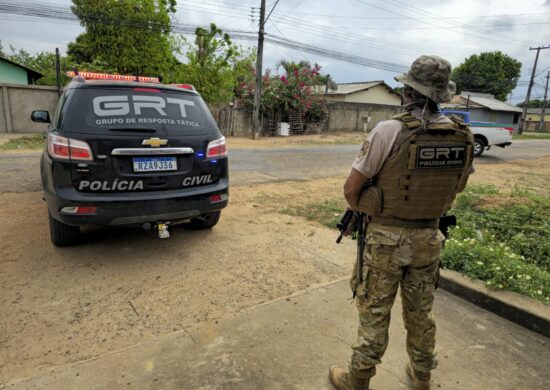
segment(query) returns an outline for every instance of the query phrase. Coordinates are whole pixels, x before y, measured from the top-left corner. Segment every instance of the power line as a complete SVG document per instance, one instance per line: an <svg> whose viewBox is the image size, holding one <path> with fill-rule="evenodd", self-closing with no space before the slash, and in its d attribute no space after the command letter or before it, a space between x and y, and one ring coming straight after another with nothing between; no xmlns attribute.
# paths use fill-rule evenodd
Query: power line
<svg viewBox="0 0 550 390"><path fill-rule="evenodd" d="M288 39L285 34L281 31L275 23L271 19L270 23L279 33L284 39L288 40ZM303 59L309 62L312 62L310 58L306 57L302 51L300 50L298 50Z"/></svg>
<svg viewBox="0 0 550 390"><path fill-rule="evenodd" d="M78 20L74 14L67 8L59 6L52 6L41 3L28 3L26 4L0 4L0 12L4 12L12 14L24 15L26 17L30 16L77 22ZM136 21L129 18L122 20L113 20L112 17L105 15L97 15L89 18L98 22L107 22L112 23L126 27L142 27L141 20ZM402 51L417 56L418 54L409 49L402 49L394 46L388 47L389 43L379 43L375 40L369 41L366 37L364 40L370 42L370 45L364 42L361 42L362 45L393 51ZM172 23L172 27L174 31L184 33L192 33L195 31L190 31L186 29L182 30L177 23ZM351 40L344 35L335 35L333 39L349 42ZM231 35L243 39L249 38L235 34L243 31L228 31ZM304 32L311 34L311 31L305 30ZM320 28L320 31L326 31ZM283 23L288 24L288 21Z"/></svg>
<svg viewBox="0 0 550 390"><path fill-rule="evenodd" d="M421 51L412 49L408 46L403 45L399 43L389 41L385 41L346 31L341 32L335 31L334 26L327 26L306 21L286 15L281 17L277 12L274 12L274 17L277 22L298 31L311 35L317 36L322 35L323 38L332 40L341 41L348 43L353 42L363 46L374 48L395 53L396 51L401 52L407 55L416 57L421 54ZM204 1L208 3L209 0Z"/></svg>
<svg viewBox="0 0 550 390"><path fill-rule="evenodd" d="M491 34L500 36L501 38L509 40L515 38L510 35L488 31L473 25L460 22L453 20L443 16L423 9L403 2L402 0L386 0L395 5L396 3L398 7L404 7L409 9L415 12L421 12L421 13L437 19L438 20L442 20L453 25L472 31L477 32L483 34ZM516 42L523 42L523 44L529 44L529 42L519 40Z"/></svg>
<svg viewBox="0 0 550 390"><path fill-rule="evenodd" d="M298 12L294 11L293 13L296 14L310 16L315 16L335 18L351 19L372 20L408 20L411 18L407 16L401 17L379 17L363 16L339 15L323 14L303 12ZM484 15L472 16L458 16L448 17L448 19L468 19L489 18L516 17L537 15L538 16L546 15L550 15L550 11L546 13L535 13L513 14ZM423 20L420 17L419 20ZM425 18L428 19L433 19L431 18Z"/></svg>
<svg viewBox="0 0 550 390"><path fill-rule="evenodd" d="M421 21L423 20L417 18L395 12L379 6L375 5L364 0L355 0L358 2L383 11L399 16L414 20ZM510 40L506 41L490 38L488 32L483 32L484 35L479 35L479 32L473 34L463 31L462 34L473 36L479 39L480 38L497 42L501 43L519 45L524 45L524 43L514 43ZM424 23L437 27L443 27L441 26L425 20ZM402 5L406 8L410 8L408 5ZM393 0L386 0L390 2Z"/></svg>
<svg viewBox="0 0 550 390"><path fill-rule="evenodd" d="M275 9L280 0L276 0L275 4L274 4L269 13L265 19L264 23L268 21L269 18Z"/></svg>
<svg viewBox="0 0 550 390"><path fill-rule="evenodd" d="M361 35L350 33L336 33L333 28L304 21L288 16L277 16L278 23L282 24L305 33L316 36L322 34L324 38L348 42L353 41L361 45L394 52L398 51L411 56L418 56L421 52L412 50L408 47L393 42L377 40L373 38L369 38ZM193 6L192 11L198 11L203 7L205 12L225 16L226 12L229 16L235 12L225 11L218 12L218 3L207 0L203 0L204 4L196 4L192 2ZM238 9L243 13L245 8L231 8ZM212 8L205 7L213 7L217 10L213 12ZM317 31L320 34L312 34ZM350 39L350 37L355 37L355 39ZM275 11L274 15L278 15Z"/></svg>
<svg viewBox="0 0 550 390"><path fill-rule="evenodd" d="M442 27L361 27L360 30L422 30L445 29L460 29L465 28L461 26L451 27L446 27L440 26ZM510 24L490 25L483 25L477 27L489 27L493 28L498 27L525 26L530 25L535 25L550 24L550 22L533 22L529 23L514 23Z"/></svg>

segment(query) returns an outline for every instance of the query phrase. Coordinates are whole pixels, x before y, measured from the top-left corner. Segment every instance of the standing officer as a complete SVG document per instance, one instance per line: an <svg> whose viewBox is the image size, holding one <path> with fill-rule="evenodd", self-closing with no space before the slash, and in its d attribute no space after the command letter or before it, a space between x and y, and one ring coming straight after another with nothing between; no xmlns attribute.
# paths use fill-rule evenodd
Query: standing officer
<svg viewBox="0 0 550 390"><path fill-rule="evenodd" d="M469 128L457 117L447 118L439 113L437 104L450 101L456 89L450 78L451 64L438 56L422 56L414 61L409 72L394 79L404 83L403 104L404 112L387 121L380 122L370 133L354 163L344 186L344 194L349 205L354 210L367 213L370 219L366 235L366 245L361 282L357 286L353 275L351 284L357 295L356 303L359 314L358 339L352 346L353 351L348 373L339 367L330 367L329 380L339 390L367 390L388 344L388 331L391 310L399 285L401 289L404 322L407 332L406 344L409 360L407 371L414 389L430 389L430 371L438 365L434 355L436 326L431 314L440 261L440 252L444 237L438 229L438 218L449 210L456 194L464 189L469 175L473 172L473 139ZM369 178L373 185L364 187Z"/></svg>

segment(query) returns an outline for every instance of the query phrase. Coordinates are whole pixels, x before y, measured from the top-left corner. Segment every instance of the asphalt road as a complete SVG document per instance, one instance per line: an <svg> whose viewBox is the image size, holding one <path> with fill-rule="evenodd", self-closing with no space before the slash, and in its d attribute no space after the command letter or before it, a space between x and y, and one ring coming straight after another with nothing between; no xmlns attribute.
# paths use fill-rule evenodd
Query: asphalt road
<svg viewBox="0 0 550 390"><path fill-rule="evenodd" d="M238 149L230 151L230 173L232 185L240 185L295 180L305 180L346 174L349 170L352 162L360 147L359 145L333 145L329 146L311 146L291 148L253 149ZM40 151L25 154L5 153L0 154L0 193L15 192L40 191L39 161ZM496 147L484 153L481 157L476 159L476 164L499 163L523 159L533 159L550 155L550 140L527 140L523 141L515 141L512 146L504 149Z"/></svg>

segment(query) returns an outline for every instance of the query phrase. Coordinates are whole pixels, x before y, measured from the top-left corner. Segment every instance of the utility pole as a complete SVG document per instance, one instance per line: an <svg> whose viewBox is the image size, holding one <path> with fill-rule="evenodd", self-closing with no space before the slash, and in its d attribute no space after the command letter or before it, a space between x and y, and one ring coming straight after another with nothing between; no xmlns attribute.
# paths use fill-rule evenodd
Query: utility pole
<svg viewBox="0 0 550 390"><path fill-rule="evenodd" d="M533 67L531 76L524 105L521 120L522 118L522 122L518 129L518 134L522 134L526 127L525 118L526 120L527 109L529 102L531 94L532 86L533 88L535 74L539 56L540 50L546 49L550 49L550 45L546 46L541 46L534 48L529 48L529 50L537 50L535 61Z"/></svg>
<svg viewBox="0 0 550 390"><path fill-rule="evenodd" d="M545 128L545 112L547 101L548 88L550 76L550 70L547 74L546 78L546 82L545 91L542 109L541 112L541 117L539 126L539 130L540 132L544 132Z"/></svg>
<svg viewBox="0 0 550 390"><path fill-rule="evenodd" d="M59 50L57 47L55 50L55 57L56 77L56 82L58 98L61 96L61 89L60 70L60 55Z"/></svg>
<svg viewBox="0 0 550 390"><path fill-rule="evenodd" d="M324 95L327 96L328 94L328 88L330 80L330 74L327 74L326 78L325 87L325 91Z"/></svg>
<svg viewBox="0 0 550 390"><path fill-rule="evenodd" d="M264 43L265 12L266 0L261 0L258 42L256 69L256 80L254 100L253 117L253 135L254 139L258 139L261 131L260 104L262 77L263 42Z"/></svg>

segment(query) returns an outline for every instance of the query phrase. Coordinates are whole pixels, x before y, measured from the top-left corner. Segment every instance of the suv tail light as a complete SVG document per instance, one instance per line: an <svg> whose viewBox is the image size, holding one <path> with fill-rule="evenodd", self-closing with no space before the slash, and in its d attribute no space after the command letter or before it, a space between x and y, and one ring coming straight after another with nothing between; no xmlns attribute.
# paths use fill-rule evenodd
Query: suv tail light
<svg viewBox="0 0 550 390"><path fill-rule="evenodd" d="M207 159L214 159L218 158L227 157L228 153L227 145L225 137L220 138L210 142L207 147L207 151L206 155Z"/></svg>
<svg viewBox="0 0 550 390"><path fill-rule="evenodd" d="M513 135L514 129L513 127L505 127L506 130L509 131L510 135Z"/></svg>
<svg viewBox="0 0 550 390"><path fill-rule="evenodd" d="M93 161L93 156L92 151L87 143L83 141L68 138L52 134L48 134L48 150L51 157L66 160Z"/></svg>

